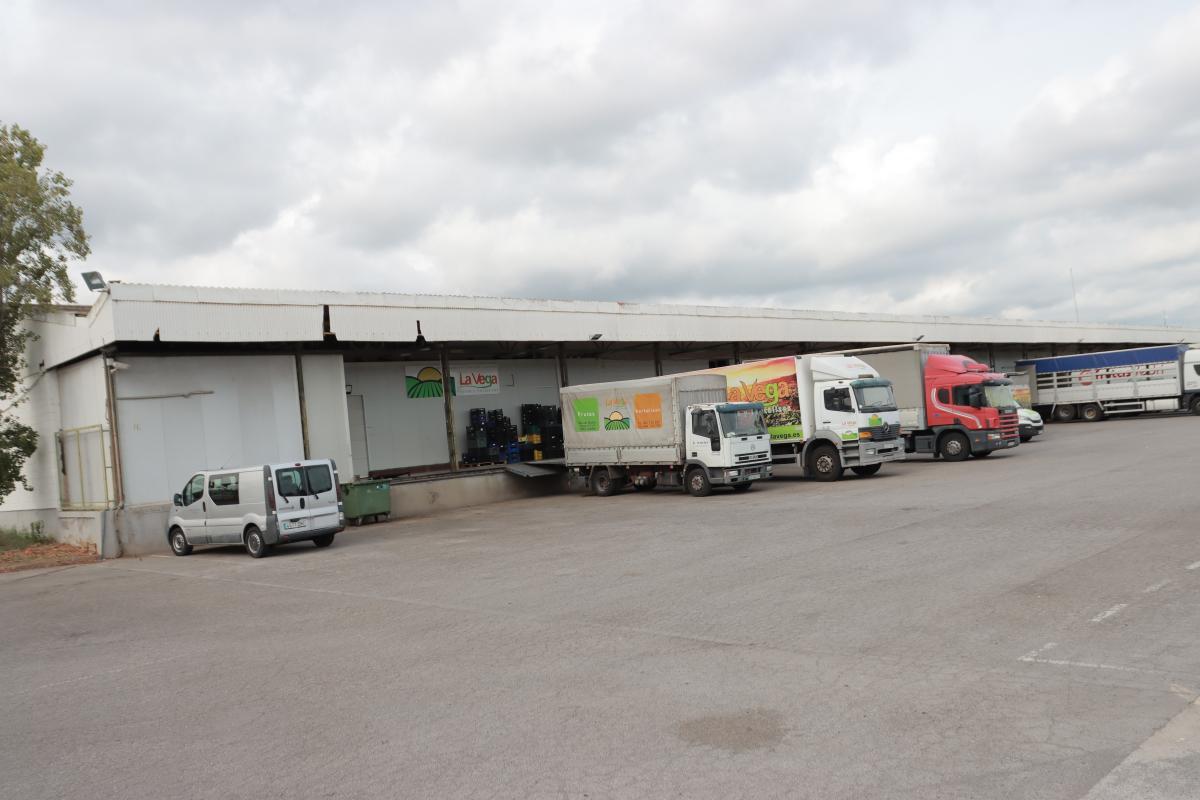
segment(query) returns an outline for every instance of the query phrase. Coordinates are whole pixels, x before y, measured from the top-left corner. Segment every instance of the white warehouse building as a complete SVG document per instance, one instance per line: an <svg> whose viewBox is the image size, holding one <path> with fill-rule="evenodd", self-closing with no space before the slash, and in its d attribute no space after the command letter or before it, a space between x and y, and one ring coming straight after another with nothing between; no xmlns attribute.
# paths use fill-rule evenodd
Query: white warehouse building
<svg viewBox="0 0 1200 800"><path fill-rule="evenodd" d="M335 458L343 478L368 477L391 480L393 508L402 515L550 490L561 484L516 477L499 468L463 468L470 409L498 409L516 421L523 404L557 405L561 386L685 371L761 357L920 340L943 343L1005 371L1020 358L1200 340L1200 329L765 309L336 292L255 290L110 283L90 305L47 308L31 325L38 336L29 347L24 401L13 412L40 433L39 449L25 467L30 490L18 489L0 505L4 527L37 527L57 538L95 544L104 557L166 550L165 521L171 497L195 471L317 457Z"/></svg>

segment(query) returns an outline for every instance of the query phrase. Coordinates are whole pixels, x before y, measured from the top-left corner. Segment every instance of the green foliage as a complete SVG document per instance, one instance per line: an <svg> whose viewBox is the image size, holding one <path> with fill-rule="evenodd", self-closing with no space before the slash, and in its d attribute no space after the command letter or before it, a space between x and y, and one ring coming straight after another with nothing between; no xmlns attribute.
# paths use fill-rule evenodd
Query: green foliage
<svg viewBox="0 0 1200 800"><path fill-rule="evenodd" d="M70 202L70 181L60 173L43 169L44 146L28 131L16 125L0 125L0 410L0 498L8 495L18 483L26 485L22 475L23 463L36 450L37 433L7 414L20 401L25 349L32 335L22 323L42 305L73 300L73 287L67 268L73 259L84 259L91 252L82 222L82 211Z"/></svg>

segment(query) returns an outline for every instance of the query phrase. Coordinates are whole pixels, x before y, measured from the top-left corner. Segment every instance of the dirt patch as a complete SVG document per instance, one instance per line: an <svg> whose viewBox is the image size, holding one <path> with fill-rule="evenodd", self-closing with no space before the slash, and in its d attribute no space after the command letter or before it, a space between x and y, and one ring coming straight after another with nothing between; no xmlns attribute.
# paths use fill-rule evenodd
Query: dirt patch
<svg viewBox="0 0 1200 800"><path fill-rule="evenodd" d="M56 542L46 542L33 544L23 548L0 551L0 573L29 569L63 566L96 562L99 558L94 548Z"/></svg>
<svg viewBox="0 0 1200 800"><path fill-rule="evenodd" d="M781 742L787 731L778 712L767 709L751 709L730 714L707 716L683 722L678 726L677 733L684 740L691 744L708 746L734 753L738 753L772 746Z"/></svg>

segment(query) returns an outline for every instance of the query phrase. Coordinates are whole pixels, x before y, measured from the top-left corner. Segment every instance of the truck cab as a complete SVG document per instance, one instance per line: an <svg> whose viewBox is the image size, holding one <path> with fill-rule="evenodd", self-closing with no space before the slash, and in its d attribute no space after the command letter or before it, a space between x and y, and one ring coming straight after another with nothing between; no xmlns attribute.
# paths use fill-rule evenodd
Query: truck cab
<svg viewBox="0 0 1200 800"><path fill-rule="evenodd" d="M737 403L697 404L687 407L686 418L688 422L686 439L687 469L687 491L696 496L704 496L715 485L729 485L736 491L748 490L753 482L770 476L772 471L769 434L764 417L762 403Z"/></svg>
<svg viewBox="0 0 1200 800"><path fill-rule="evenodd" d="M948 460L960 460L970 455L983 458L996 450L1016 447L1020 440L1018 404L1013 394L1011 380L966 356L943 354L932 354L927 357L925 368L928 426L930 435L912 437L909 448L917 452L931 452Z"/></svg>
<svg viewBox="0 0 1200 800"><path fill-rule="evenodd" d="M900 440L901 426L892 383L858 358L843 356L810 356L802 367L801 374L810 373L813 390L812 432L806 439L803 461L806 473L820 480L837 480L845 467L862 476L875 475L885 461L902 460L905 454Z"/></svg>

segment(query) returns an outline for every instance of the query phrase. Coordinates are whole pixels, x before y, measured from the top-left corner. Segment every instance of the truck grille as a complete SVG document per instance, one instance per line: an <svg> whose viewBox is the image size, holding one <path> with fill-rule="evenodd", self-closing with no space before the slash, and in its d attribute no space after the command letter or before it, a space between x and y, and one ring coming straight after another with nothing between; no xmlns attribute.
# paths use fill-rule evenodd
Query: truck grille
<svg viewBox="0 0 1200 800"><path fill-rule="evenodd" d="M1008 413L1001 413L999 416L999 428L1002 438L1006 441L1019 439L1020 433L1019 429L1020 427L1019 416L1015 411Z"/></svg>
<svg viewBox="0 0 1200 800"><path fill-rule="evenodd" d="M898 423L889 425L885 424L877 426L873 426L859 429L860 437L865 433L870 432L870 441L888 441L897 439L900 433L900 426Z"/></svg>

